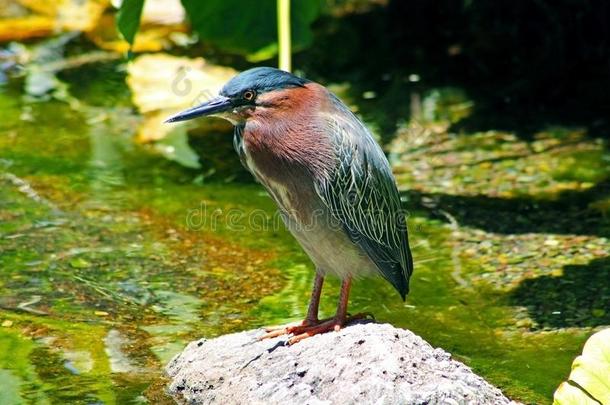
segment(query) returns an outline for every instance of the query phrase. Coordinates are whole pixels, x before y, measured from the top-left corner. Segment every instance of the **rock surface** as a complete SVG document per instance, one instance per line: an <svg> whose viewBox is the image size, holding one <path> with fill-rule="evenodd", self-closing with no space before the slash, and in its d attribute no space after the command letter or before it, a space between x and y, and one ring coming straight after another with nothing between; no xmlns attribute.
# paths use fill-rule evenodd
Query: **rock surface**
<svg viewBox="0 0 610 405"><path fill-rule="evenodd" d="M191 404L225 403L272 404L280 403L321 404L507 404L512 403L500 391L475 374L465 365L452 359L449 353L433 347L410 331L395 328L388 324L363 323L350 326L340 331L313 336L293 346L284 346L286 336L260 342L256 339L263 331L257 330L222 336L214 339L202 339L191 343L167 365L166 370L171 379L169 391L179 402Z"/></svg>

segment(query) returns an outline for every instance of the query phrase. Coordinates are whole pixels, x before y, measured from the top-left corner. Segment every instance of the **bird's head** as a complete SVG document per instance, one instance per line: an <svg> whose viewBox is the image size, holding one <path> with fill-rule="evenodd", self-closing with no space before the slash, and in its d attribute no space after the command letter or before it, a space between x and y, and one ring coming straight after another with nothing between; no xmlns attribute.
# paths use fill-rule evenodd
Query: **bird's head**
<svg viewBox="0 0 610 405"><path fill-rule="evenodd" d="M204 116L217 116L228 120L235 124L245 122L256 109L272 110L281 106L289 97L288 90L293 89L304 88L309 81L278 69L267 67L259 67L247 70L235 76L225 84L218 96L201 104L181 112L172 116L164 122L168 123L182 121Z"/></svg>

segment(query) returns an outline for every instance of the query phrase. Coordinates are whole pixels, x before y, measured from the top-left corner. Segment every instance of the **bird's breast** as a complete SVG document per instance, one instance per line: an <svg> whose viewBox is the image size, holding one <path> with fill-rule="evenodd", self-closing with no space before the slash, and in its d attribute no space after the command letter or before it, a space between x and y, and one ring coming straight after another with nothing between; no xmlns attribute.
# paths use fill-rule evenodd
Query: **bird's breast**
<svg viewBox="0 0 610 405"><path fill-rule="evenodd" d="M260 183L264 186L283 213L291 218L300 222L308 221L319 202L319 198L315 192L311 171L299 162L283 154L272 145L261 143L249 138L247 131L241 144L242 160L248 169Z"/></svg>

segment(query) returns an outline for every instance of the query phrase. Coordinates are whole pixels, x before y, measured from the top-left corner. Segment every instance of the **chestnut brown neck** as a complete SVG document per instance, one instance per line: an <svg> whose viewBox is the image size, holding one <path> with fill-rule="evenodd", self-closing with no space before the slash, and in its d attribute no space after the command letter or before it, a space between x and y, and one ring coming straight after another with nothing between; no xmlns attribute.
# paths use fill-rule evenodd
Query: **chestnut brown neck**
<svg viewBox="0 0 610 405"><path fill-rule="evenodd" d="M274 91L260 96L256 108L250 111L244 130L244 146L256 167L264 175L272 178L282 177L296 171L307 170L311 175L318 176L325 175L330 169L329 165L333 163L332 145L324 131L324 123L318 111L324 110L327 104L327 91L321 86L310 82L307 86Z"/></svg>

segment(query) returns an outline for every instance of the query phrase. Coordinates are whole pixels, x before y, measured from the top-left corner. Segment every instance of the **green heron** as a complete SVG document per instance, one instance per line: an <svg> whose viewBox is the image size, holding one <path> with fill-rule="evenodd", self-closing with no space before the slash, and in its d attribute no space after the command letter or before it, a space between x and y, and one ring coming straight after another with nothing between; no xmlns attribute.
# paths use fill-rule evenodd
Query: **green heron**
<svg viewBox="0 0 610 405"><path fill-rule="evenodd" d="M404 300L409 290L409 279L414 268L408 241L406 222L396 184L387 159L367 128L334 94L321 85L274 68L260 67L242 72L226 83L217 97L170 117L166 122L176 122L203 116L216 116L229 120L234 126L234 146L243 164L267 190L277 205L288 228L314 263L316 272L306 319L299 323L268 330L264 338L290 334L290 345L315 334L338 329L357 316L349 316L347 312L348 299L352 278L379 274L392 284ZM324 277L329 274L338 276L342 281L339 303L334 318L318 319L318 309Z"/></svg>

